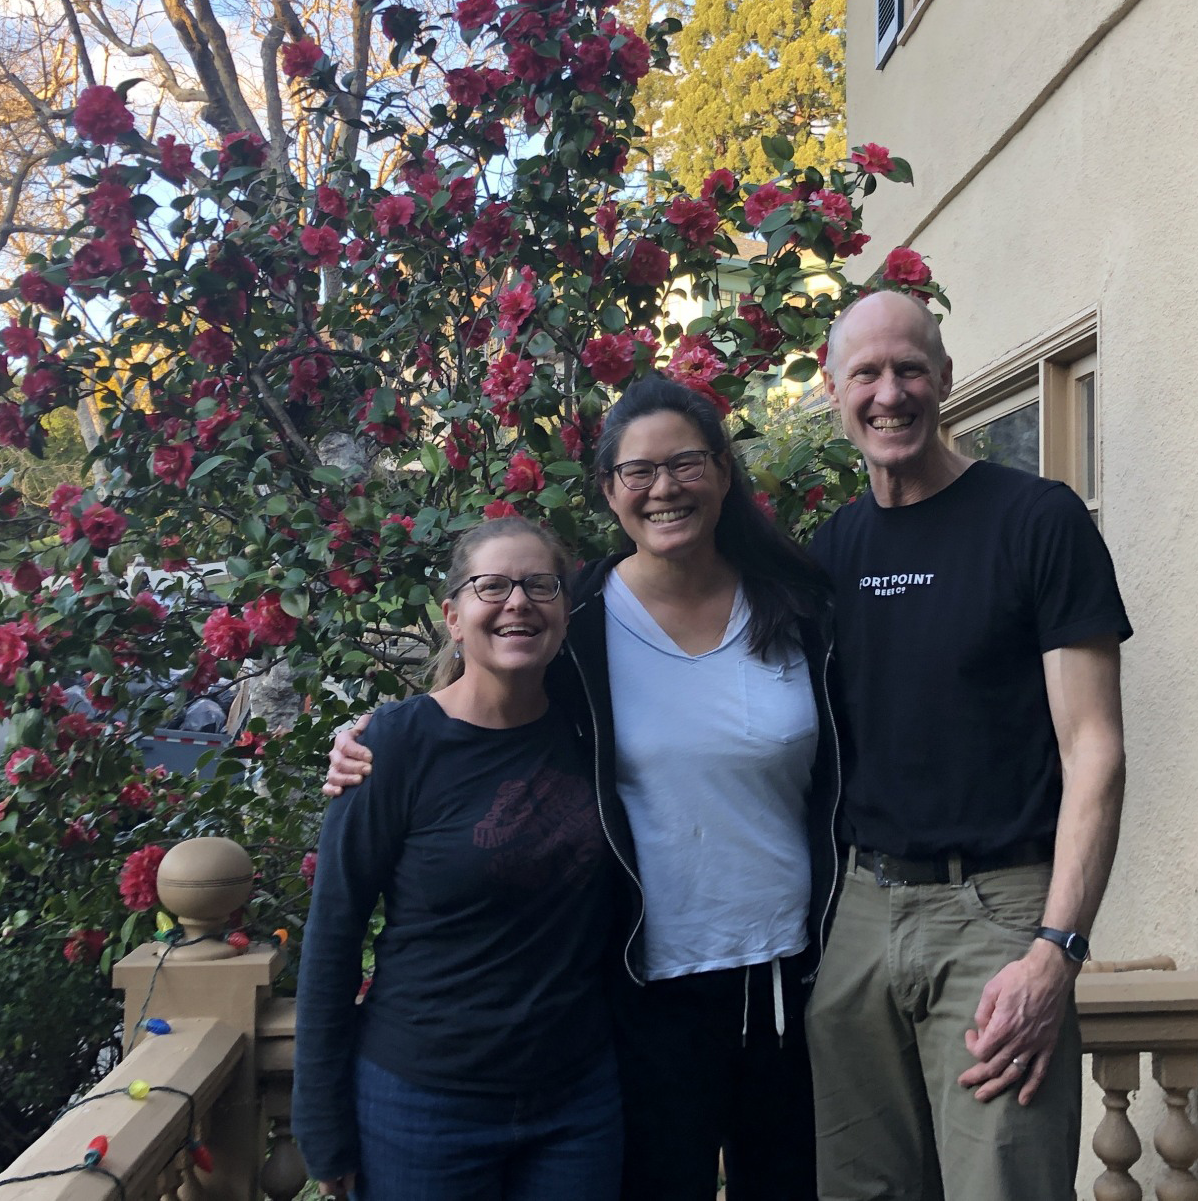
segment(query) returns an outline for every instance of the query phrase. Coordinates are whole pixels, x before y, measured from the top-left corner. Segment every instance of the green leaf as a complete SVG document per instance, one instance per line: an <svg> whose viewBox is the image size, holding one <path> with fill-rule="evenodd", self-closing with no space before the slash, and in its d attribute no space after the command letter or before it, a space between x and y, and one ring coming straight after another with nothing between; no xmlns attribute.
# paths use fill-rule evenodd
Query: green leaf
<svg viewBox="0 0 1198 1201"><path fill-rule="evenodd" d="M797 381L804 382L812 378L819 369L818 361L814 357L805 355L791 361L787 366L784 372L784 378Z"/></svg>
<svg viewBox="0 0 1198 1201"><path fill-rule="evenodd" d="M312 470L311 477L314 482L330 485L338 485L345 479L343 469L332 465L323 465Z"/></svg>
<svg viewBox="0 0 1198 1201"><path fill-rule="evenodd" d="M570 460L560 460L544 465L544 474L565 478L579 478L585 475L585 470L581 463Z"/></svg>
<svg viewBox="0 0 1198 1201"><path fill-rule="evenodd" d="M288 497L277 494L269 497L264 507L267 514L273 516L281 516L289 511L292 506L292 502Z"/></svg>
<svg viewBox="0 0 1198 1201"><path fill-rule="evenodd" d="M556 484L549 484L536 495L536 502L542 507L548 510L555 509L568 504L569 496L561 486Z"/></svg>
<svg viewBox="0 0 1198 1201"><path fill-rule="evenodd" d="M223 463L230 461L232 456L217 454L205 459L192 473L188 482L190 483L207 475Z"/></svg>
<svg viewBox="0 0 1198 1201"><path fill-rule="evenodd" d="M600 324L608 331L612 333L619 333L624 329L627 323L625 315L622 310L615 306L609 305L603 309L600 315Z"/></svg>
<svg viewBox="0 0 1198 1201"><path fill-rule="evenodd" d="M307 616L309 610L310 600L308 592L304 590L286 590L281 593L280 600L280 606L284 612L293 617L301 620Z"/></svg>

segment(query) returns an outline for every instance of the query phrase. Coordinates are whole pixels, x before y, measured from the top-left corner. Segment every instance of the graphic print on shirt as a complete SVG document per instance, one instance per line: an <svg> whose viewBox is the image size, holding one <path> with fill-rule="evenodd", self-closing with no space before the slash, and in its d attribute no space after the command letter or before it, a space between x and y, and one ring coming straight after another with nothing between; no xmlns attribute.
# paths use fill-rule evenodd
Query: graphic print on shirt
<svg viewBox="0 0 1198 1201"><path fill-rule="evenodd" d="M591 877L595 863L603 853L604 840L592 789L584 779L549 768L540 768L528 781L512 780L502 783L486 816L474 826L473 843L478 849L494 851L485 870L496 882L523 891L534 891L554 883L581 889Z"/></svg>
<svg viewBox="0 0 1198 1201"><path fill-rule="evenodd" d="M904 572L885 575L865 575L859 579L859 589L879 597L902 595L912 588L932 586L936 573L924 571L922 572Z"/></svg>

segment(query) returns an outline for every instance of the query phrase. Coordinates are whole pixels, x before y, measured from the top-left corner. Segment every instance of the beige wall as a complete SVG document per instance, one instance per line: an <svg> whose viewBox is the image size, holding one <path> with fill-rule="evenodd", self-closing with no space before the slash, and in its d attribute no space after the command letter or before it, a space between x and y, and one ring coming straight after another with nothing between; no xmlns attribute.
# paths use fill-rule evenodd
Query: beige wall
<svg viewBox="0 0 1198 1201"><path fill-rule="evenodd" d="M1136 635L1124 652L1129 783L1120 853L1094 941L1097 958L1116 959L1170 953L1181 967L1198 966L1198 518L1198 167L1198 22L1192 0L930 0L919 23L881 71L874 70L872 0L848 0L848 124L850 144L877 141L912 161L915 189L883 184L867 204L867 228L874 238L856 276L874 270L889 247L908 240L928 258L954 304L943 330L960 381L1084 310L1098 310L1103 529L1113 554ZM1084 1196L1097 1170L1092 1160L1082 1163Z"/></svg>

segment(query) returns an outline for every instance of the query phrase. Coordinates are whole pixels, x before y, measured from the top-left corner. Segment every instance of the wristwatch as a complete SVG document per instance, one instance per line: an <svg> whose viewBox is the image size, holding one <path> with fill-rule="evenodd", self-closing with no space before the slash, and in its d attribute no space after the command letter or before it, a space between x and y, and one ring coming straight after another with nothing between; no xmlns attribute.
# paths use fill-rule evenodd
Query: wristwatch
<svg viewBox="0 0 1198 1201"><path fill-rule="evenodd" d="M1053 943L1060 947L1067 958L1074 963L1083 964L1090 956L1089 940L1079 933L1042 926L1035 931L1035 937L1044 939Z"/></svg>

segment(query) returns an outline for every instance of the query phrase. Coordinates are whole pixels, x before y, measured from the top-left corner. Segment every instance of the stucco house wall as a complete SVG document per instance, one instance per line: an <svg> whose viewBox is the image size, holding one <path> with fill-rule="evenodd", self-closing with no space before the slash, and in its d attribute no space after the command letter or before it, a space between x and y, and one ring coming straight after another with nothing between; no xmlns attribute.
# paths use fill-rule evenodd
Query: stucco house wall
<svg viewBox="0 0 1198 1201"><path fill-rule="evenodd" d="M848 0L848 142L878 141L912 161L915 187L881 186L867 205L867 228L874 240L850 271L863 279L895 243L910 243L928 259L953 304L942 328L958 381L966 381L1080 312L1097 310L1102 529L1112 552L1136 635L1124 650L1124 695L1129 775L1122 839L1113 877L1093 940L1097 959L1130 959L1163 952L1183 967L1198 967L1198 622L1198 496L1192 463L1198 462L1198 257L1198 22L1191 0L1005 0L925 0L883 69L876 70L874 0ZM1088 1196L1100 1165L1085 1153L1098 1109L1089 1104L1079 1189ZM1156 1168L1149 1145L1137 1175L1146 1180ZM1141 1134L1150 1134L1156 1117L1132 1112Z"/></svg>

